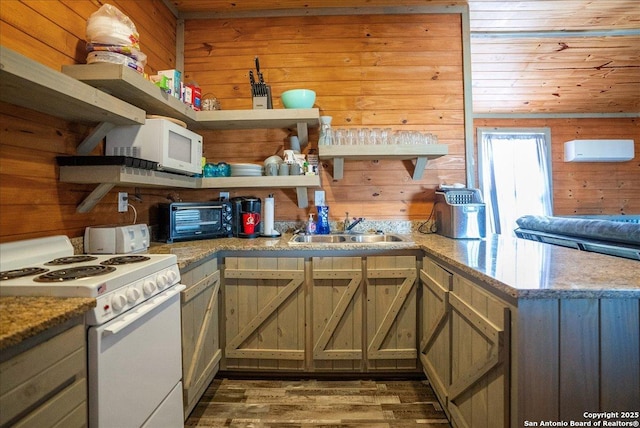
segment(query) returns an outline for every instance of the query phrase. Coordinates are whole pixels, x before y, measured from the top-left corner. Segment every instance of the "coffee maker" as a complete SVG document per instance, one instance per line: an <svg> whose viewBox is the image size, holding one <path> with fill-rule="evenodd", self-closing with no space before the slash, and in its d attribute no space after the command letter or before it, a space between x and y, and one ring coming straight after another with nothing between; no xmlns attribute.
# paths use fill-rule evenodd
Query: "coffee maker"
<svg viewBox="0 0 640 428"><path fill-rule="evenodd" d="M241 238L255 238L260 236L262 230L261 213L261 199L253 196L237 197L231 198L233 220L232 229L233 236Z"/></svg>

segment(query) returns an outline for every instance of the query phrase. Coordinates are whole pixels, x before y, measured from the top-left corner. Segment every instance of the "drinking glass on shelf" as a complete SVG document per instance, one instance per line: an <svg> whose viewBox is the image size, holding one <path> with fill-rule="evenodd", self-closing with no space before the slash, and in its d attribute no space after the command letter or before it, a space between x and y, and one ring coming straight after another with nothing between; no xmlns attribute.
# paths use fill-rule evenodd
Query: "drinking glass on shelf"
<svg viewBox="0 0 640 428"><path fill-rule="evenodd" d="M404 145L406 144L410 144L410 132L408 131L398 131L396 140L398 145L399 144Z"/></svg>
<svg viewBox="0 0 640 428"><path fill-rule="evenodd" d="M382 128L380 132L380 144L385 145L390 144L391 129L389 128Z"/></svg>
<svg viewBox="0 0 640 428"><path fill-rule="evenodd" d="M334 132L334 144L339 145L345 145L346 143L346 130L344 129L335 129Z"/></svg>
<svg viewBox="0 0 640 428"><path fill-rule="evenodd" d="M346 130L346 143L344 144L350 145L357 144L357 133L355 129L351 128L350 128Z"/></svg>
<svg viewBox="0 0 640 428"><path fill-rule="evenodd" d="M368 144L369 140L370 131L369 128L358 128L357 133L357 144L361 145Z"/></svg>
<svg viewBox="0 0 640 428"><path fill-rule="evenodd" d="M324 146L325 145L331 145L335 144L334 137L334 130L330 128L326 129L322 140Z"/></svg>
<svg viewBox="0 0 640 428"><path fill-rule="evenodd" d="M370 132L369 140L370 144L375 145L380 144L381 130L380 128L372 128Z"/></svg>

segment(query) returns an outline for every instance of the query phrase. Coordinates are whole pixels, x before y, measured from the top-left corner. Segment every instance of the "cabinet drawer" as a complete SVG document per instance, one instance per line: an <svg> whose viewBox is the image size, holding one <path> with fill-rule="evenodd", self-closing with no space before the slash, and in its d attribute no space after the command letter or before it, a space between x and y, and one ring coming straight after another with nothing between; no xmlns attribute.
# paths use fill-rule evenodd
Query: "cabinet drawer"
<svg viewBox="0 0 640 428"><path fill-rule="evenodd" d="M78 325L41 344L34 347L1 364L0 369L0 425L3 425L15 418L28 411L32 412L40 406L46 405L48 400L55 400L57 394L65 393L79 382L84 385L86 374L86 354L84 325ZM73 409L77 405L86 400L86 389L81 386L84 396L73 395L74 399L69 409ZM46 417L48 424L56 422Z"/></svg>
<svg viewBox="0 0 640 428"><path fill-rule="evenodd" d="M48 426L65 428L84 427L87 425L86 379L82 378L75 381L75 382L53 398L45 403L13 426L14 428L29 427L44 427Z"/></svg>

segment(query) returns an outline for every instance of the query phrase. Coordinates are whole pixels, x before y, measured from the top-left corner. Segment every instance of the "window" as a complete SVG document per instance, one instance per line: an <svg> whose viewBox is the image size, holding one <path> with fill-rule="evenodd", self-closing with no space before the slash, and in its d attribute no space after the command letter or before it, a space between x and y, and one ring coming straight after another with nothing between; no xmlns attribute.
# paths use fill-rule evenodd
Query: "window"
<svg viewBox="0 0 640 428"><path fill-rule="evenodd" d="M516 220L523 215L553 215L551 169L550 132L548 128L540 129L524 129L478 128L479 183L486 206L488 229L494 233L513 235L513 230L517 227Z"/></svg>

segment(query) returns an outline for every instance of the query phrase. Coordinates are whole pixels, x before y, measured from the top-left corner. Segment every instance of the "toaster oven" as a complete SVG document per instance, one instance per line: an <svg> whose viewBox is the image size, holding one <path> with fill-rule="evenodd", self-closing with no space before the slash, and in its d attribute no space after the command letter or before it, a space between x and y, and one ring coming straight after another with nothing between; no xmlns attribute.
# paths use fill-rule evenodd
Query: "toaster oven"
<svg viewBox="0 0 640 428"><path fill-rule="evenodd" d="M159 204L160 238L168 243L201 239L207 239L232 236L232 210L230 201L212 201L210 202L177 202L166 204Z"/></svg>

